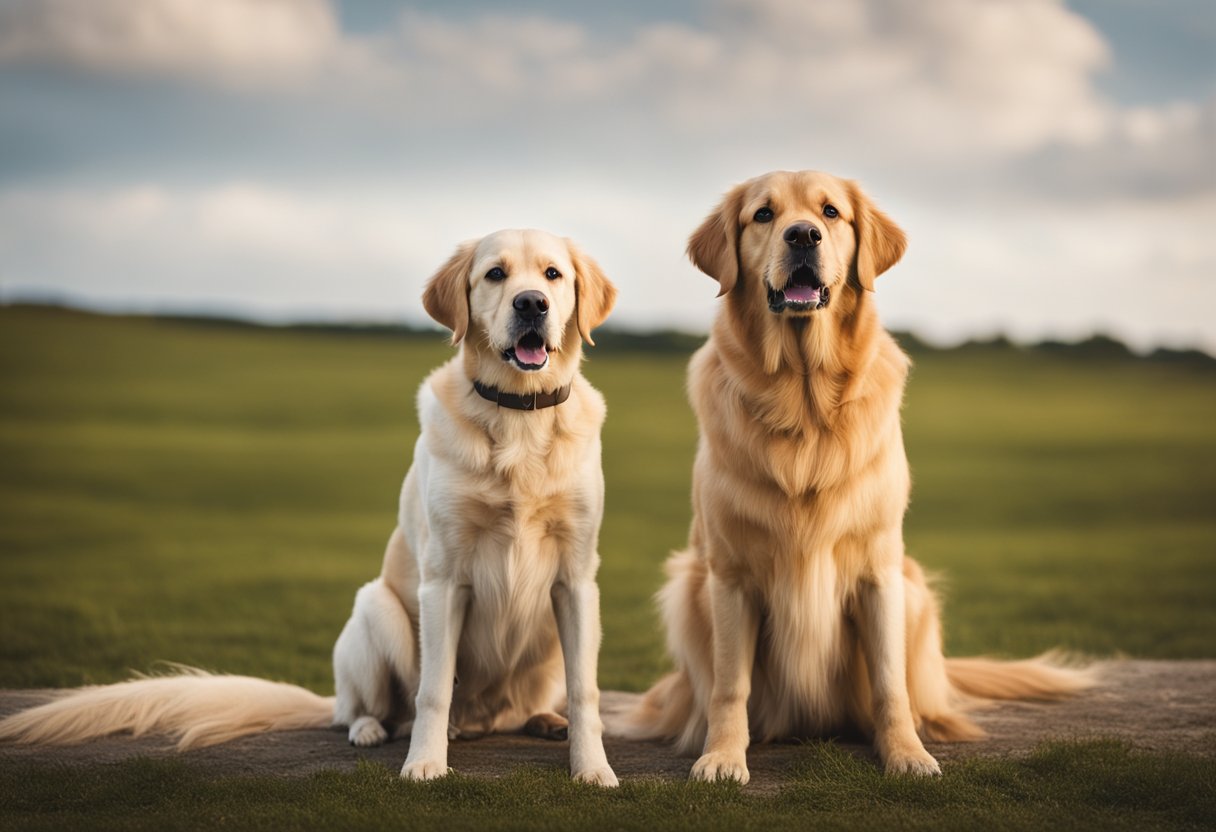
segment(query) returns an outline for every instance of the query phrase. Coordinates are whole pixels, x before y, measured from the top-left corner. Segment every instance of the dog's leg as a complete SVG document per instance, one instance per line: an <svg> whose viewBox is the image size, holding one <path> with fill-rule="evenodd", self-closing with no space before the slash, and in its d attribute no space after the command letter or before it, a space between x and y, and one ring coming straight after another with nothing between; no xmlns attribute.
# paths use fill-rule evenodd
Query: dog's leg
<svg viewBox="0 0 1216 832"><path fill-rule="evenodd" d="M907 773L921 775L940 774L940 765L926 750L916 732L907 688L905 625L905 587L901 568L897 565L882 569L870 580L860 584L858 621L860 638L872 686L875 744L887 773Z"/></svg>
<svg viewBox="0 0 1216 832"><path fill-rule="evenodd" d="M570 762L572 776L577 780L607 787L616 787L619 781L608 763L603 745L597 676L597 666L601 635L598 587L592 579L568 583L557 583L553 589L553 603L566 672L569 713Z"/></svg>
<svg viewBox="0 0 1216 832"><path fill-rule="evenodd" d="M333 657L336 695L335 724L349 726L349 742L362 747L380 745L389 738L384 723L400 712L404 703L397 701L402 694L394 684L394 677L413 690L417 676L417 665L412 626L399 600L380 578L361 588L357 594L352 614L336 642Z"/></svg>
<svg viewBox="0 0 1216 832"><path fill-rule="evenodd" d="M389 685L384 664L374 653L374 646L360 603L364 596L363 590L356 597L355 609L336 642L333 657L336 699L334 724L348 726L348 740L353 745L363 747L381 745L388 737L381 721L389 716L391 709L388 699Z"/></svg>
<svg viewBox="0 0 1216 832"><path fill-rule="evenodd" d="M422 584L419 594L420 602L421 671L409 752L401 773L402 778L416 780L430 780L447 774L448 725L453 691L457 651L468 601L468 589L445 581L429 581Z"/></svg>
<svg viewBox="0 0 1216 832"><path fill-rule="evenodd" d="M758 612L753 602L740 588L729 585L710 572L709 579L712 621L713 667L713 681L708 713L708 733L702 756L695 763L690 774L690 779L708 781L731 779L746 784L750 778L746 763L746 752L749 742L748 706L759 622Z"/></svg>

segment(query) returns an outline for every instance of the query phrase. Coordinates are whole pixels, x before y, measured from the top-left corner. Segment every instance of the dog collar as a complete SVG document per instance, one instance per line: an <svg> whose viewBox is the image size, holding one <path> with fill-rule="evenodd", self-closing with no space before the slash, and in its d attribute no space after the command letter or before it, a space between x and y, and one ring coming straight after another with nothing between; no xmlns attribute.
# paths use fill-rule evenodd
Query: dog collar
<svg viewBox="0 0 1216 832"><path fill-rule="evenodd" d="M571 391L571 384L566 385L553 391L522 395L503 392L474 380L473 385L476 392L483 398L493 402L502 407L518 410L529 411L552 407L560 404L568 399Z"/></svg>

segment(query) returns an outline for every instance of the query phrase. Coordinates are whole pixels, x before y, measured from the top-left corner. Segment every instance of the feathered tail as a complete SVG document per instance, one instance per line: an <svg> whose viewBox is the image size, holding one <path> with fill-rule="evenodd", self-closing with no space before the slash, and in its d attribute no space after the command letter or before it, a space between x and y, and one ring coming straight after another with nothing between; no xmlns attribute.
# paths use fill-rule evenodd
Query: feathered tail
<svg viewBox="0 0 1216 832"><path fill-rule="evenodd" d="M965 695L982 699L1011 700L1057 700L1067 698L1097 684L1099 670L1096 666L1082 667L1068 666L1068 656L1058 651L1050 651L1030 659L1007 661L983 658L946 658L945 663L947 676L952 687Z"/></svg>
<svg viewBox="0 0 1216 832"><path fill-rule="evenodd" d="M627 739L649 740L654 739L673 740L679 753L690 753L704 745L706 731L705 716L697 704L691 681L684 672L677 670L662 677L643 697L639 704L620 719L605 727L610 735Z"/></svg>
<svg viewBox="0 0 1216 832"><path fill-rule="evenodd" d="M0 721L0 740L25 744L69 745L125 731L137 736L153 733L167 734L176 740L178 750L210 746L253 733L327 727L333 723L335 698L320 696L298 686L243 676L217 675L178 665L173 675L140 678L117 684L82 688L68 692L52 702L14 714Z"/></svg>

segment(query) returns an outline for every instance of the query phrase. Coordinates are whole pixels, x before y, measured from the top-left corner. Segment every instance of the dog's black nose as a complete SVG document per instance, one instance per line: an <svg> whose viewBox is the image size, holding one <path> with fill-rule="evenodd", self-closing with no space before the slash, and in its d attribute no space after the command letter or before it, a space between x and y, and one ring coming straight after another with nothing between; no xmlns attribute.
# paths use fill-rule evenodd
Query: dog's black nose
<svg viewBox="0 0 1216 832"><path fill-rule="evenodd" d="M543 292L532 290L519 293L513 300L513 306L519 317L525 320L534 321L541 319L547 314L549 303Z"/></svg>
<svg viewBox="0 0 1216 832"><path fill-rule="evenodd" d="M822 235L818 228L810 223L803 222L793 224L786 228L783 234L783 238L790 246L798 248L805 248L817 246L822 241Z"/></svg>

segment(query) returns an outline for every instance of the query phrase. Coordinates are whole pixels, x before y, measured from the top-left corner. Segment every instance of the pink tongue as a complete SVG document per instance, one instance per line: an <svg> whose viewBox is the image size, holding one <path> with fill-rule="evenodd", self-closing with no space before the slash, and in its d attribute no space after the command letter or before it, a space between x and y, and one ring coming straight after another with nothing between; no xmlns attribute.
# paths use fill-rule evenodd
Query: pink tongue
<svg viewBox="0 0 1216 832"><path fill-rule="evenodd" d="M796 302L807 303L819 302L819 290L813 287L800 285L789 285L784 290L784 294L787 300Z"/></svg>
<svg viewBox="0 0 1216 832"><path fill-rule="evenodd" d="M518 360L522 363L532 365L541 365L547 360L547 348L543 345L536 347L526 347L521 344L517 344L515 348L515 354Z"/></svg>

